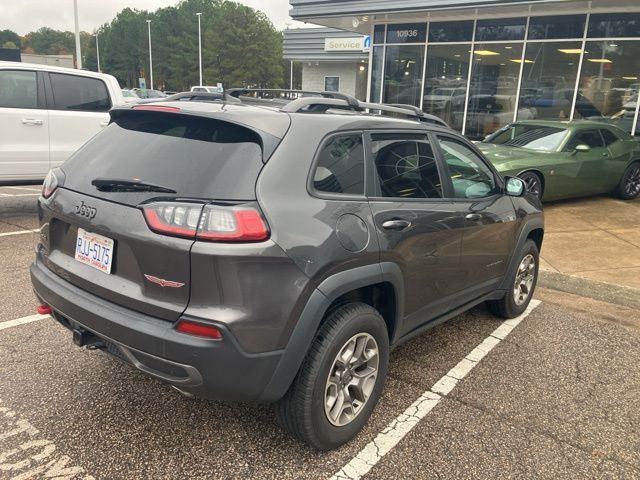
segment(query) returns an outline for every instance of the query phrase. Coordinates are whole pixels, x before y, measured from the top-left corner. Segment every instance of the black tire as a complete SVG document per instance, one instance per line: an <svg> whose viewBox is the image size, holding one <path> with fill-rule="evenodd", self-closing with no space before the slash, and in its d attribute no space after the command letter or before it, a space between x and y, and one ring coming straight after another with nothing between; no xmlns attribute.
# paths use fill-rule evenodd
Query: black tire
<svg viewBox="0 0 640 480"><path fill-rule="evenodd" d="M507 292L503 298L499 300L488 301L487 306L492 313L507 319L517 317L525 311L529 304L533 296L537 282L539 269L539 253L538 248L534 241L529 239L525 243L518 257L518 262L514 271L510 273ZM521 304L516 299L515 289L516 279L520 272L520 268L525 258L530 255L534 259L533 273L533 280L532 284L528 290L527 296Z"/></svg>
<svg viewBox="0 0 640 480"><path fill-rule="evenodd" d="M615 192L618 197L625 200L631 200L636 198L640 193L640 162L636 161L629 165L625 171Z"/></svg>
<svg viewBox="0 0 640 480"><path fill-rule="evenodd" d="M524 181L526 188L527 192L535 197L541 201L543 193L543 182L541 176L534 172L524 172L518 176Z"/></svg>
<svg viewBox="0 0 640 480"><path fill-rule="evenodd" d="M376 309L363 303L348 303L331 312L319 330L297 375L288 391L275 407L277 421L286 431L296 438L319 450L329 450L344 444L356 435L366 423L378 400L383 389L388 366L389 348L389 339L386 324ZM378 349L378 368L374 386L368 398L350 423L342 426L337 426L331 423L325 410L325 403L329 374L335 367L334 362L349 340L360 334L368 334L374 339Z"/></svg>

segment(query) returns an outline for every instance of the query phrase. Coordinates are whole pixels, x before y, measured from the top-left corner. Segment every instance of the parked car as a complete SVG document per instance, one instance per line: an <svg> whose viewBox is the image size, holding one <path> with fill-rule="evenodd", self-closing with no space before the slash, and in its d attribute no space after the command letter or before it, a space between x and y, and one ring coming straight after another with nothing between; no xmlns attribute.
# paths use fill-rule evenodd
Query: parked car
<svg viewBox="0 0 640 480"><path fill-rule="evenodd" d="M135 91L134 91L127 89L122 89L122 92L125 103L135 103L139 102L140 98Z"/></svg>
<svg viewBox="0 0 640 480"><path fill-rule="evenodd" d="M438 116L448 123L452 123L454 110L459 114L463 114L466 95L466 88L437 87L432 89L428 94L423 96L423 110L427 113Z"/></svg>
<svg viewBox="0 0 640 480"><path fill-rule="evenodd" d="M137 94L139 98L144 99L160 99L168 97L165 93L159 90L148 89L134 88L133 91Z"/></svg>
<svg viewBox="0 0 640 480"><path fill-rule="evenodd" d="M50 169L60 165L79 147L108 124L109 118L108 110L114 105L124 104L124 98L117 80L111 75L52 66L0 61L0 182L41 181Z"/></svg>
<svg viewBox="0 0 640 480"><path fill-rule="evenodd" d="M410 120L362 113L365 107L399 114L400 108L365 104L344 96L299 98L278 109L243 104L188 101L162 102L112 109L111 124L47 177L38 205L41 229L31 276L41 312L48 312L73 333L74 343L106 351L126 363L189 394L228 400L276 403L277 418L288 433L320 450L344 444L362 429L380 397L387 372L390 348L486 300L495 313L511 319L525 311L535 289L544 225L539 201L524 195L524 183L518 178L503 179L472 143L450 129L418 121L416 111L405 110Z"/></svg>
<svg viewBox="0 0 640 480"><path fill-rule="evenodd" d="M517 176L524 180L530 193L543 200L548 200L612 192L622 199L634 199L640 194L640 142L623 130L597 121L576 120L572 122L550 121L524 121L511 124L499 130L478 145L480 149L502 174Z"/></svg>
<svg viewBox="0 0 640 480"><path fill-rule="evenodd" d="M501 95L490 95L483 94L470 96L466 122L465 135L473 140L479 140L494 132L499 128L509 123L513 118L514 110L516 109L517 103L515 96ZM518 118L527 120L534 117L535 112L529 108L525 107L520 107L518 111ZM451 126L461 131L464 111L454 111L454 121Z"/></svg>
<svg viewBox="0 0 640 480"><path fill-rule="evenodd" d="M218 86L193 86L190 91L193 92L199 92L218 93L223 93L223 88Z"/></svg>

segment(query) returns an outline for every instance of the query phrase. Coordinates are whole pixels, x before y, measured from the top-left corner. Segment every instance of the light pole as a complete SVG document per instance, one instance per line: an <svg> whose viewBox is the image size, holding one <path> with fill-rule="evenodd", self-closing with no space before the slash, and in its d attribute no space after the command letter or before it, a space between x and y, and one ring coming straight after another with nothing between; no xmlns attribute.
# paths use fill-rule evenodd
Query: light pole
<svg viewBox="0 0 640 480"><path fill-rule="evenodd" d="M97 64L98 72L101 72L100 63L99 49L99 45L98 34L95 34L96 42L96 48Z"/></svg>
<svg viewBox="0 0 640 480"><path fill-rule="evenodd" d="M202 13L195 13L198 18L198 32L199 54L199 85L201 86L203 85L202 64L202 53L201 30L201 17Z"/></svg>
<svg viewBox="0 0 640 480"><path fill-rule="evenodd" d="M148 25L148 32L149 54L150 76L150 89L153 90L153 65L152 60L151 39L151 33L150 28L151 20L146 20L146 21Z"/></svg>
<svg viewBox="0 0 640 480"><path fill-rule="evenodd" d="M76 57L76 69L82 69L82 63L80 41L79 28L79 24L78 9L77 0L74 0L74 8L75 30L75 35Z"/></svg>

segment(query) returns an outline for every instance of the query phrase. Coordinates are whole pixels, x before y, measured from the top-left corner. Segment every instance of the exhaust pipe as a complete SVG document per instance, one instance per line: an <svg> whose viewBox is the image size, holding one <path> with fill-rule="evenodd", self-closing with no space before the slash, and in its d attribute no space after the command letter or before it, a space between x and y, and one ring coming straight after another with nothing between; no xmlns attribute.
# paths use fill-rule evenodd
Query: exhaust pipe
<svg viewBox="0 0 640 480"><path fill-rule="evenodd" d="M194 398L194 396L192 393L188 392L185 391L174 385L171 385L171 387L187 398Z"/></svg>

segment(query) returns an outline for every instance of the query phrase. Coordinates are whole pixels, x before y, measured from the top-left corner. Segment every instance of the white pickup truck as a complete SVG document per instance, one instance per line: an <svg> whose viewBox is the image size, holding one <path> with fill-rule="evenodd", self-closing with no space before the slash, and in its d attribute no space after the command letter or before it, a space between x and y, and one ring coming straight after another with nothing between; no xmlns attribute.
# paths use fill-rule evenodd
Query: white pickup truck
<svg viewBox="0 0 640 480"><path fill-rule="evenodd" d="M112 75L52 66L0 61L0 184L42 180L50 169L60 165L83 144L109 123L108 111L112 106L125 103L118 81Z"/></svg>

